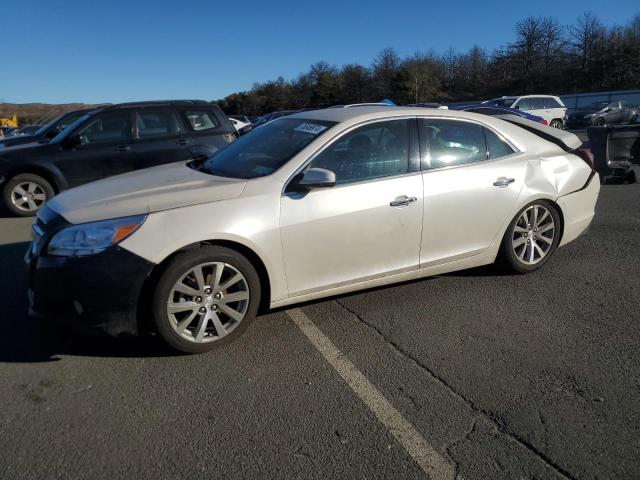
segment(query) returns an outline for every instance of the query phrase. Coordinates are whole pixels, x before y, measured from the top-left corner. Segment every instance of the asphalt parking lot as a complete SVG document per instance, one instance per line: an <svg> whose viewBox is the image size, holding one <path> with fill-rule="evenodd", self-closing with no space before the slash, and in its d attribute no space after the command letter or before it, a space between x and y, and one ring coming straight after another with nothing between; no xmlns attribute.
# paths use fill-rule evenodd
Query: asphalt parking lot
<svg viewBox="0 0 640 480"><path fill-rule="evenodd" d="M221 350L196 356L172 355L152 341L108 340L44 328L28 319L22 258L28 244L30 220L0 218L0 323L0 479L70 478L425 478L424 462L443 466L432 478L497 479L537 478L640 479L640 185L603 185L594 222L588 234L558 251L546 268L528 276L507 275L489 267L324 300L261 316L243 337Z"/></svg>

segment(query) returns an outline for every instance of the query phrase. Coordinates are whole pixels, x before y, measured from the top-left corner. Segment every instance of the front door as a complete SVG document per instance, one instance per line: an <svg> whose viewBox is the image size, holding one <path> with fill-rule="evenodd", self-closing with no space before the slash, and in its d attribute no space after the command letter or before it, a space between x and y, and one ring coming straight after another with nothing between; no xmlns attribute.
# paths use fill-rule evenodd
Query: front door
<svg viewBox="0 0 640 480"><path fill-rule="evenodd" d="M53 161L64 174L70 187L132 170L132 159L130 154L132 137L132 120L130 110L122 110L106 111L97 114L89 119L71 135L79 140L72 148L64 148Z"/></svg>
<svg viewBox="0 0 640 480"><path fill-rule="evenodd" d="M415 120L398 119L371 123L353 130L340 137L311 161L307 168L324 168L335 172L337 181L334 187L312 190L305 193L285 192L281 202L281 232L288 288L291 297L418 268L423 209L422 181L417 160L417 149L410 148L410 139L415 136Z"/></svg>

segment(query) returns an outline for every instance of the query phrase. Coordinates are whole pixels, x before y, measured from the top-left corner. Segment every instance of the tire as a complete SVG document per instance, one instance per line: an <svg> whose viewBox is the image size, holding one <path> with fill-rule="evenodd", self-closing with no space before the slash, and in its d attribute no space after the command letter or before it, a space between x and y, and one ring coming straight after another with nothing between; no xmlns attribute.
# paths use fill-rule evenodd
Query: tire
<svg viewBox="0 0 640 480"><path fill-rule="evenodd" d="M501 255L507 267L518 273L528 273L537 270L547 263L557 248L562 230L562 224L560 216L556 207L548 201L538 200L528 204L519 211L510 223L505 233L501 246ZM537 214L538 225L530 222L531 228L527 228L524 221L525 212L530 221L535 210ZM553 227L547 228L552 219ZM549 231L553 231L553 237L549 237ZM531 250L535 251L531 262ZM541 238L551 239L542 242ZM544 215L545 210L549 215ZM533 247L532 243L538 247Z"/></svg>
<svg viewBox="0 0 640 480"><path fill-rule="evenodd" d="M597 121L595 122L596 126L605 126L606 123L604 118L601 117L595 120Z"/></svg>
<svg viewBox="0 0 640 480"><path fill-rule="evenodd" d="M551 127L559 129L563 129L563 124L561 120L559 120L555 119L557 120L552 120L550 124Z"/></svg>
<svg viewBox="0 0 640 480"><path fill-rule="evenodd" d="M4 204L8 211L17 216L26 217L35 215L36 211L48 200L54 196L55 192L51 184L46 180L40 176L33 174L25 173L16 175L7 181L3 188L3 198ZM21 196L21 192L27 194Z"/></svg>
<svg viewBox="0 0 640 480"><path fill-rule="evenodd" d="M245 257L234 250L219 246L206 246L178 254L170 261L159 280L152 299L152 319L159 335L170 347L184 353L202 353L227 344L241 335L255 318L260 302L261 291L259 277L254 267ZM232 295L240 300L224 301ZM241 278L234 282L238 273ZM200 272L200 277L193 272ZM168 312L172 305L172 313ZM231 312L233 317L226 313Z"/></svg>

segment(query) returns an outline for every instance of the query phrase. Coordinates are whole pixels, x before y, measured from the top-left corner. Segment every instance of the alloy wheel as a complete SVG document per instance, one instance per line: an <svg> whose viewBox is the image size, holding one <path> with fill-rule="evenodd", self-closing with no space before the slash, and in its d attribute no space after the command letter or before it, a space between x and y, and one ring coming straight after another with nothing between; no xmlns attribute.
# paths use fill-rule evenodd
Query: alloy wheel
<svg viewBox="0 0 640 480"><path fill-rule="evenodd" d="M249 307L250 293L248 282L242 273L231 264L220 262L211 262L198 265L181 275L172 288L167 301L167 313L172 327L179 336L196 343L210 343L221 339L237 328L244 318Z"/></svg>
<svg viewBox="0 0 640 480"><path fill-rule="evenodd" d="M522 212L514 226L512 236L512 246L514 253L518 260L527 265L534 265L541 261L551 251L554 241L556 233L555 223L551 214L547 208L541 205L533 205Z"/></svg>
<svg viewBox="0 0 640 480"><path fill-rule="evenodd" d="M35 182L22 182L15 185L11 191L10 196L12 204L20 211L31 212L37 211L47 200L47 194L42 186Z"/></svg>

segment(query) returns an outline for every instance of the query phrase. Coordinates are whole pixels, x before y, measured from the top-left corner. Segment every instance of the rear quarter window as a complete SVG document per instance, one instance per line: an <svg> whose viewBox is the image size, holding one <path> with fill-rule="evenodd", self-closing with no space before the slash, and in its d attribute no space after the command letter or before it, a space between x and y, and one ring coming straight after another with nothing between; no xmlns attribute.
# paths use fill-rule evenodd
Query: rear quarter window
<svg viewBox="0 0 640 480"><path fill-rule="evenodd" d="M191 129L197 132L211 131L221 128L221 123L212 110L200 110L194 109L192 110L185 110L184 113Z"/></svg>

